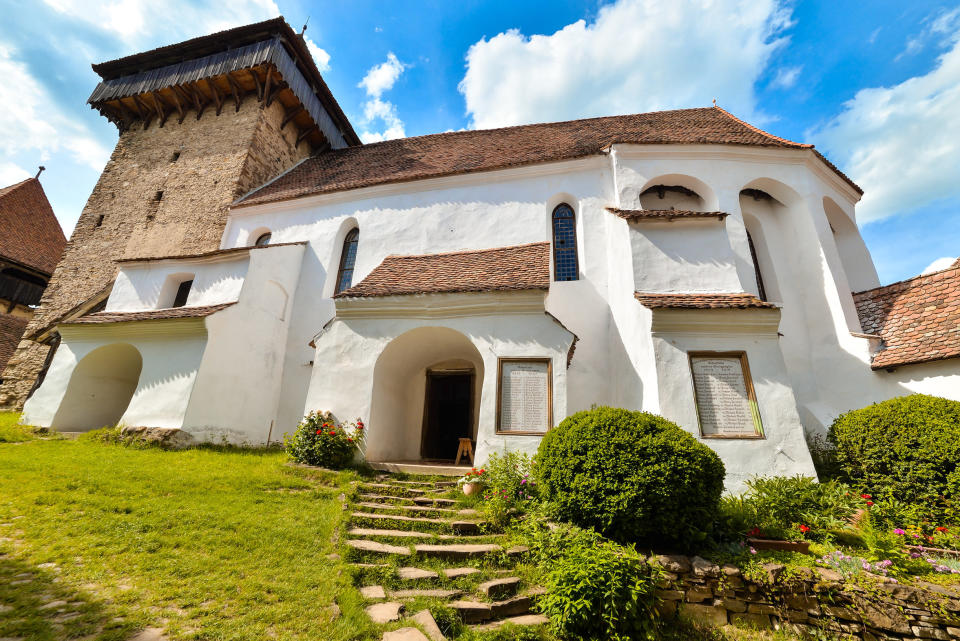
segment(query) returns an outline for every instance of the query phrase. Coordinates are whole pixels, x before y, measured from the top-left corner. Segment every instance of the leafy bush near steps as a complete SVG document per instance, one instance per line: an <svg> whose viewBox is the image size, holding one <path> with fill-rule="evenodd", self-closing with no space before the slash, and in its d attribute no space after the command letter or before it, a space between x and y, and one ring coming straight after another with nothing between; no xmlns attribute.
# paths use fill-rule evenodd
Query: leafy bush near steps
<svg viewBox="0 0 960 641"><path fill-rule="evenodd" d="M602 407L572 414L544 437L539 447L534 471L543 498L553 503L560 518L584 527L590 527L619 542L647 543L662 548L666 546L689 547L705 538L705 530L714 522L723 488L724 466L717 454L672 422L649 413Z"/></svg>
<svg viewBox="0 0 960 641"><path fill-rule="evenodd" d="M495 452L489 457L483 470L484 487L479 508L483 512L486 521L497 527L504 527L514 515L523 511L536 498L537 486L531 474L532 462L528 454L511 451L501 454Z"/></svg>
<svg viewBox="0 0 960 641"><path fill-rule="evenodd" d="M329 412L310 412L301 422L293 434L284 434L284 447L291 458L298 462L333 469L341 469L347 466L362 449L364 438L364 423L359 419L354 423L349 424L337 423Z"/></svg>
<svg viewBox="0 0 960 641"><path fill-rule="evenodd" d="M926 395L917 394L892 399L840 415L831 426L828 437L835 450L835 455L841 479L872 495L877 503L893 500L927 508L933 518L943 517L949 502L960 498L960 402Z"/></svg>
<svg viewBox="0 0 960 641"><path fill-rule="evenodd" d="M524 522L522 533L531 550L532 560L537 566L545 569L544 583L548 593L540 600L540 610L550 618L552 626L558 637L568 639L621 641L654 638L657 628L654 612L656 584L661 575L660 569L647 563L645 557L637 552L632 545L624 546L605 539L594 531L567 524L549 524L542 518L529 518Z"/></svg>

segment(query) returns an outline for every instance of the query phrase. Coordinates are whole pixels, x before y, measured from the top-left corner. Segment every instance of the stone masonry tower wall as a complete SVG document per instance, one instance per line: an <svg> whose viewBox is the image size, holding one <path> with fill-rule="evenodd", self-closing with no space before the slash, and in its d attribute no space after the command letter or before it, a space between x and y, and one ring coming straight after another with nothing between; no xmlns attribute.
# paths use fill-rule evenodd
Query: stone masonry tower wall
<svg viewBox="0 0 960 641"><path fill-rule="evenodd" d="M93 66L102 79L88 101L120 129L119 140L83 210L71 238L18 348L7 364L0 387L0 408L21 409L58 343L57 324L96 309L106 298L117 273L117 259L188 255L219 249L230 203L311 155L361 142L321 77L303 39L281 18L275 18Z"/></svg>
<svg viewBox="0 0 960 641"><path fill-rule="evenodd" d="M181 124L169 120L162 129L154 123L146 129L138 122L122 134L83 210L63 256L43 296L41 304L25 333L27 337L55 321L70 309L96 295L112 282L117 272L116 259L123 258L191 254L218 249L230 202L290 167L310 153L308 144L296 145L297 129L290 127L279 130L285 111L278 101L267 107L256 100L246 99L237 111L226 109L218 116L209 110L198 119L190 112ZM21 409L50 348L32 340L23 340L7 366L0 389L0 407Z"/></svg>

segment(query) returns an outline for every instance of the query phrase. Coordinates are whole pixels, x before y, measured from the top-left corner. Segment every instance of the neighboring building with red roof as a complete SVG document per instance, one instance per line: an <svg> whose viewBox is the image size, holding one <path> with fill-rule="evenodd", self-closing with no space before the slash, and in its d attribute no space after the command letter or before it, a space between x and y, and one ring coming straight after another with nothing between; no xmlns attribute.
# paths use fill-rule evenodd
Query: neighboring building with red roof
<svg viewBox="0 0 960 641"><path fill-rule="evenodd" d="M66 239L39 181L36 176L0 189L0 374L15 351L66 245Z"/></svg>
<svg viewBox="0 0 960 641"><path fill-rule="evenodd" d="M216 34L94 67L104 78L89 102L120 127L122 143L94 192L58 274L73 280L83 264L96 262L97 272L69 295L61 288L26 334L34 342L62 338L45 378L24 407L27 421L72 432L114 423L182 430L201 440L261 443L282 438L310 410L330 411L341 420L362 417L368 426L366 458L377 466L452 460L460 439L475 440L478 460L504 448L533 452L546 431L574 412L601 404L650 411L674 421L721 454L732 490L754 475L815 473L804 435L821 433L840 412L911 391L947 392L958 371L954 279L940 274L883 289L856 224L855 207L862 190L812 147L764 132L716 106L429 135L362 145L294 34L281 19ZM227 153L243 131L258 141L249 149ZM233 166L243 168L201 185L195 178ZM136 160L139 179L119 180ZM277 153L263 153L263 140L275 140Z"/></svg>

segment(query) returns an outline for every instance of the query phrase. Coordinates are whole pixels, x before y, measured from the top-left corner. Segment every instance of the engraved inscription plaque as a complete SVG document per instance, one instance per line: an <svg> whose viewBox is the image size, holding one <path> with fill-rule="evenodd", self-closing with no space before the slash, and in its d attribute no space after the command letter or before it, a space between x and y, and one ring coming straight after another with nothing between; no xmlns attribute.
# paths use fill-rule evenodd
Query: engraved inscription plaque
<svg viewBox="0 0 960 641"><path fill-rule="evenodd" d="M521 433L544 433L550 428L551 415L550 362L546 359L501 359L500 364L498 427L498 432Z"/></svg>
<svg viewBox="0 0 960 641"><path fill-rule="evenodd" d="M702 436L729 437L762 437L762 429L746 362L746 355L739 354L690 354L690 360L694 386L696 407Z"/></svg>

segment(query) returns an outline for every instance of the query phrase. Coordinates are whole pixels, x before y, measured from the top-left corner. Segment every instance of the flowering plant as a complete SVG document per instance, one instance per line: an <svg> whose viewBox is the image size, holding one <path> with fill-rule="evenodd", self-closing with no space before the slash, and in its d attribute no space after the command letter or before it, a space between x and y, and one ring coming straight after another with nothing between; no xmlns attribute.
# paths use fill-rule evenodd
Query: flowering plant
<svg viewBox="0 0 960 641"><path fill-rule="evenodd" d="M486 470L474 467L458 480L458 485L461 485L475 483L482 483L485 479L484 475Z"/></svg>
<svg viewBox="0 0 960 641"><path fill-rule="evenodd" d="M872 563L866 559L846 554L838 549L817 559L817 564L838 571L845 577L865 572L886 577L890 573L890 569L893 564L892 560L886 559Z"/></svg>
<svg viewBox="0 0 960 641"><path fill-rule="evenodd" d="M354 423L338 423L329 412L321 412L311 411L300 423L293 435L286 434L284 438L284 446L291 458L302 463L335 469L341 469L350 463L363 449L365 433L365 425L359 417Z"/></svg>

